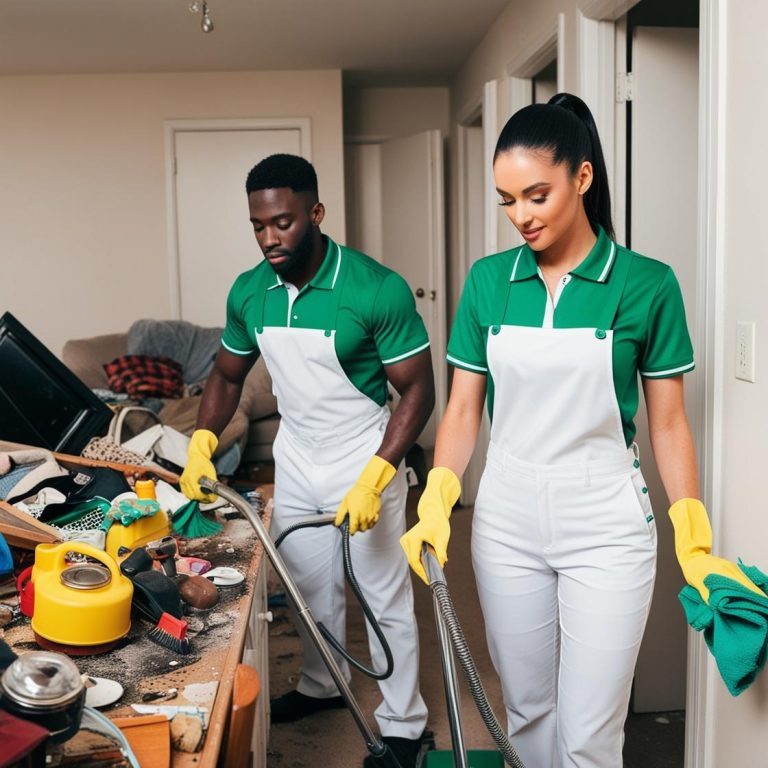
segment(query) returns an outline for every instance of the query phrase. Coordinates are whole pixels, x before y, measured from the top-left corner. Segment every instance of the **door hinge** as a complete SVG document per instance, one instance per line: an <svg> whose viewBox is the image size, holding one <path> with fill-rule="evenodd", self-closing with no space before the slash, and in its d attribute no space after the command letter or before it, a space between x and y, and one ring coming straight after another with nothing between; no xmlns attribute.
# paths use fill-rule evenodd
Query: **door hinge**
<svg viewBox="0 0 768 768"><path fill-rule="evenodd" d="M633 73L617 73L616 78L616 102L619 103L629 102L633 100L634 86L634 80Z"/></svg>

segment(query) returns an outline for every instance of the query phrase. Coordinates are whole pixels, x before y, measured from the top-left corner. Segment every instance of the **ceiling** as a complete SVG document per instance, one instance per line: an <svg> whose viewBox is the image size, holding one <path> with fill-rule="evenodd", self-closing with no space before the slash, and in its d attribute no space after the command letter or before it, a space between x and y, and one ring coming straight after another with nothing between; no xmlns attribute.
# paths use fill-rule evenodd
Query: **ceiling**
<svg viewBox="0 0 768 768"><path fill-rule="evenodd" d="M447 85L510 0L305 0L209 0L209 10L215 31L205 35L200 29L201 13L189 12L190 0L3 0L0 21L0 75L310 69L343 69L347 85Z"/></svg>

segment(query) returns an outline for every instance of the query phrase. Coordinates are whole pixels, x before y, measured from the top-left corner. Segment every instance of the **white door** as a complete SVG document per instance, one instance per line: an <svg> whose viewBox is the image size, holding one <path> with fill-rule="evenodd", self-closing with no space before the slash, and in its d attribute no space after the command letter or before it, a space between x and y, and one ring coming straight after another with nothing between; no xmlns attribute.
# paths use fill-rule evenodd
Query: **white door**
<svg viewBox="0 0 768 768"><path fill-rule="evenodd" d="M490 204L499 209L494 201L488 201L486 191L486 164L489 160L489 147L485 146L485 138L481 117L479 126L471 127L459 126L460 147L457 166L459 191L458 200L458 227L460 235L459 251L460 261L457 270L456 285L452 303L453 312L449 324L449 331L469 271L475 262L489 253L486 244L486 205ZM490 432L490 422L485 407L475 448L462 478L460 504L465 505L474 504L485 464Z"/></svg>
<svg viewBox="0 0 768 768"><path fill-rule="evenodd" d="M631 104L631 165L630 242L633 250L671 265L681 285L686 307L689 331L695 330L696 304L698 104L698 29L635 27L633 42L633 98ZM643 471L653 502L659 536L659 558L653 604L636 671L633 704L635 712L685 709L686 693L687 626L677 594L684 584L675 556L673 532L666 514L667 500L651 455L645 409L642 405L637 420ZM689 417L702 411L695 399L702 396L694 385L696 372L686 376L686 397ZM692 427L696 435L697 425L692 418Z"/></svg>
<svg viewBox="0 0 768 768"><path fill-rule="evenodd" d="M439 131L435 130L385 142L381 146L381 185L382 219L381 234L382 262L404 277L413 291L417 308L423 319L430 338L436 390L436 407L418 442L423 449L434 447L436 427L445 408L447 369L445 358L446 336L446 297L442 137Z"/></svg>
<svg viewBox="0 0 768 768"><path fill-rule="evenodd" d="M300 127L290 128L207 130L190 128L173 130L172 147L176 170L174 184L175 221L171 226L175 236L175 253L171 253L176 280L172 282L172 306L177 307L177 317L203 326L223 328L227 293L237 275L253 266L262 259L249 220L245 183L248 172L261 159L278 151L306 156L307 139Z"/></svg>
<svg viewBox="0 0 768 768"><path fill-rule="evenodd" d="M442 141L439 131L429 131L400 139L345 145L345 172L348 245L369 255L402 275L413 290L417 308L425 323L430 339L436 390L436 406L432 417L417 441L422 448L434 447L436 426L443 413L447 397L447 368L445 362L446 328L446 303L445 252L443 225L444 198L443 194Z"/></svg>

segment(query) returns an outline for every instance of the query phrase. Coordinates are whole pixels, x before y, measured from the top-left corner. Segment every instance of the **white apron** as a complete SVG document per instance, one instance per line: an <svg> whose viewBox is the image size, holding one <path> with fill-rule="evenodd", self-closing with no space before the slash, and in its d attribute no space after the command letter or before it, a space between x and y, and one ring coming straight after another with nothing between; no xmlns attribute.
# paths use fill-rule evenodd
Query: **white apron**
<svg viewBox="0 0 768 768"><path fill-rule="evenodd" d="M272 524L275 537L297 519L319 512L334 512L381 443L390 412L359 391L348 379L337 357L334 340L343 273L334 287L324 330L287 327L262 327L256 329L259 348L271 375L281 420L273 451L275 459L275 510ZM395 662L393 675L379 684L384 699L375 714L382 735L418 738L426 725L427 711L418 688L418 642L409 569L398 540L405 527L404 517L407 486L402 465L383 493L381 515L373 529L351 536L351 558L357 579L390 644ZM334 527L299 530L286 538L279 550L317 621L323 623L343 644L345 635L345 603L340 534ZM298 621L304 648L302 672L296 689L309 696L324 697L339 695L330 674ZM369 645L375 669L383 669L386 661L375 637L369 630ZM298 290L286 282L289 298L289 319ZM348 680L350 674L346 662L337 657Z"/></svg>
<svg viewBox="0 0 768 768"><path fill-rule="evenodd" d="M623 258L614 264L613 289L600 311L598 327L566 329L501 325L512 283L499 288L487 341L488 366L495 388L491 442L475 509L472 543L473 560L491 656L502 683L509 733L528 768L615 768L622 764L623 730L634 667L648 613L654 581L656 536L650 504L634 446L627 450L612 375L612 327L628 265ZM552 319L554 305L545 316Z"/></svg>

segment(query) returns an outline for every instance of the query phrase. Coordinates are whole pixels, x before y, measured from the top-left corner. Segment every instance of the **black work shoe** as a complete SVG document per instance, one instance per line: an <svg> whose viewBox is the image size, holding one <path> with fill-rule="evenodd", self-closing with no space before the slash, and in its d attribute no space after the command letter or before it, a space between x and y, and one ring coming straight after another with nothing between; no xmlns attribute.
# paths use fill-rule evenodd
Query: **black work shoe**
<svg viewBox="0 0 768 768"><path fill-rule="evenodd" d="M423 737L415 739L409 739L401 737L387 736L383 736L382 741L389 749L397 760L401 768L416 768L417 762L422 745ZM364 759L363 768L374 768L380 764L377 760L370 755Z"/></svg>
<svg viewBox="0 0 768 768"><path fill-rule="evenodd" d="M271 723L282 723L293 722L319 711L333 709L344 708L346 705L341 695L328 698L322 698L310 697L295 690L270 700L271 716Z"/></svg>

